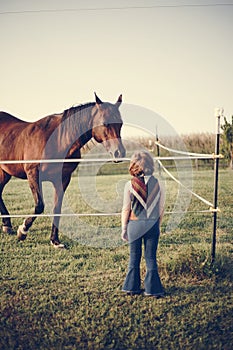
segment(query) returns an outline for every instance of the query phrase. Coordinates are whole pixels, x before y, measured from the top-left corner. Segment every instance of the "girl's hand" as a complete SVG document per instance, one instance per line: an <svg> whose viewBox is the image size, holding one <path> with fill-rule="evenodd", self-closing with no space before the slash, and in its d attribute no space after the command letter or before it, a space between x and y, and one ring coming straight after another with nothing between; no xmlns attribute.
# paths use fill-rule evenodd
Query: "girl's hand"
<svg viewBox="0 0 233 350"><path fill-rule="evenodd" d="M122 240L128 242L128 236L126 231L123 231L121 235Z"/></svg>

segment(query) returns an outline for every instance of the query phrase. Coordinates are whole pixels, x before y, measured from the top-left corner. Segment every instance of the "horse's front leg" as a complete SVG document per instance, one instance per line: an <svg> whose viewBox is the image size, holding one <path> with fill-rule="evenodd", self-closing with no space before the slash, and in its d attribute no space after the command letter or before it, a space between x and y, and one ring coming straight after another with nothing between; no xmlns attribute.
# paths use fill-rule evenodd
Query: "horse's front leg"
<svg viewBox="0 0 233 350"><path fill-rule="evenodd" d="M6 173L0 168L0 213L3 215L9 215L9 213L2 198L2 193L5 186L8 182L10 180L11 176ZM11 234L12 232L13 234L12 227L10 217L6 217L8 218L2 218L2 228L3 232Z"/></svg>
<svg viewBox="0 0 233 350"><path fill-rule="evenodd" d="M37 215L43 213L44 209L44 204L42 192L42 185L40 181L39 180L39 172L37 168L35 168L27 172L27 176L30 188L31 189L35 204L34 214ZM17 231L17 236L19 240L25 240L27 236L27 234L29 230L36 218L36 216L32 216L34 217L29 217L25 219L22 225L20 225Z"/></svg>
<svg viewBox="0 0 233 350"><path fill-rule="evenodd" d="M67 178L63 178L62 184L60 183L54 183L55 192L54 203L54 208L53 212L55 215L53 219L52 229L50 239L52 245L56 248L64 248L64 244L61 244L59 238L59 229L60 217L63 199L65 191L70 181L70 176L65 177Z"/></svg>

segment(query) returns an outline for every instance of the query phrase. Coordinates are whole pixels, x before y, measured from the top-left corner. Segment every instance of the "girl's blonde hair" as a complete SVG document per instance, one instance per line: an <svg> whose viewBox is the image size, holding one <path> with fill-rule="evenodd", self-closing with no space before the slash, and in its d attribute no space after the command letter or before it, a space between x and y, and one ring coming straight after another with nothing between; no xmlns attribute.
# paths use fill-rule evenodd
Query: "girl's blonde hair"
<svg viewBox="0 0 233 350"><path fill-rule="evenodd" d="M154 171L154 161L152 157L149 152L143 151L140 151L136 152L132 155L129 168L129 171L132 176L139 176L148 175L152 175Z"/></svg>

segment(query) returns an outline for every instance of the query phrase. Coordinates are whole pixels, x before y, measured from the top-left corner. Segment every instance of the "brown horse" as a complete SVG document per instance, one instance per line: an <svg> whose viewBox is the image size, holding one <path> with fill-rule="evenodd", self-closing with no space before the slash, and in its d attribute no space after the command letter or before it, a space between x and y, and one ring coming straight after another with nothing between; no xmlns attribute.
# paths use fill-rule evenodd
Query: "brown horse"
<svg viewBox="0 0 233 350"><path fill-rule="evenodd" d="M35 122L26 122L4 112L0 112L0 161L18 160L23 162L18 164L0 163L0 211L3 216L9 215L8 211L2 199L2 194L4 187L8 182L12 176L28 180L35 202L35 208L33 216L25 219L22 225L19 226L17 234L19 240L24 240L37 215L43 213L44 209L44 205L42 189L42 181L51 181L55 190L54 207L53 214L60 214L64 194L66 189L70 182L72 172L79 166L77 161L64 163L60 162L54 163L43 162L43 160L54 159L65 159L80 158L81 154L80 149L93 137L98 143L102 143L105 148L111 155L114 160L125 156L125 149L122 143L120 134L122 123L119 107L122 101L122 96L120 95L116 103L113 104L102 102L95 93L95 98L96 102L88 103L67 109L63 113L51 115L43 118ZM52 245L61 248L65 246L60 243L58 234L59 230L59 215L54 215L50 240ZM2 217L3 231L8 233L12 233L12 227L10 217ZM39 160L42 162L29 162L29 160Z"/></svg>

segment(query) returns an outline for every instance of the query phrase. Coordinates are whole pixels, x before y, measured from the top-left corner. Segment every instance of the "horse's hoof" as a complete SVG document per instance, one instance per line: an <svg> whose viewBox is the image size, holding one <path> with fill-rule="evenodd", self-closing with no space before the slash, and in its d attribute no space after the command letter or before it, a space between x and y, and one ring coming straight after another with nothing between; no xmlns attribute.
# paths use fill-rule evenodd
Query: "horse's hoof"
<svg viewBox="0 0 233 350"><path fill-rule="evenodd" d="M17 236L18 240L22 241L26 239L27 235L27 232L24 230L23 225L20 225L18 228L17 232Z"/></svg>
<svg viewBox="0 0 233 350"><path fill-rule="evenodd" d="M13 232L12 227L7 226L3 226L2 229L2 230L4 233L13 234Z"/></svg>
<svg viewBox="0 0 233 350"><path fill-rule="evenodd" d="M58 249L56 248L60 249L64 249L65 247L65 245L60 243L61 242L53 241L55 242L51 241L51 245L55 248Z"/></svg>

